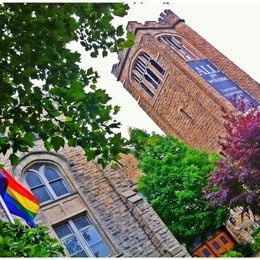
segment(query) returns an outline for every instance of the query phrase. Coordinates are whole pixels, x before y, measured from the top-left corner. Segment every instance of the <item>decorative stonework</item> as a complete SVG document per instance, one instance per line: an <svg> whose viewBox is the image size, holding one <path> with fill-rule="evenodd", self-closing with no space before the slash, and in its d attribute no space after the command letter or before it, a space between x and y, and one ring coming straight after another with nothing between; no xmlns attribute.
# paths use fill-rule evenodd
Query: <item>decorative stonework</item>
<svg viewBox="0 0 260 260"><path fill-rule="evenodd" d="M24 171L35 163L51 163L58 167L69 185L72 193L64 197L48 203L40 207L40 211L35 220L36 224L48 226L52 235L56 236L52 227L79 215L86 214L98 231L109 248L113 256L136 257L184 256L189 255L185 248L177 241L143 197L134 190L134 185L140 173L137 167L137 163L136 159L128 155L123 155L122 163L123 167L115 172L108 167L104 170L94 161L88 162L81 148L65 148L56 153L49 153L45 151L40 140L36 142L35 147L28 154L21 154L21 161L16 167L10 168L7 160L2 160L6 167L15 177L18 180L26 185L23 176Z"/></svg>
<svg viewBox="0 0 260 260"><path fill-rule="evenodd" d="M131 186L129 182L126 178L127 174L126 175L127 168L122 168L114 172L106 168L105 175L113 188L120 197L123 202L130 211L145 233L149 238L155 247L163 257L188 257L189 254L185 248L181 245L179 243L170 232L161 219L159 219L156 213L142 196L136 192L132 190Z"/></svg>
<svg viewBox="0 0 260 260"><path fill-rule="evenodd" d="M178 52L178 47L174 48L159 40L157 36L164 35L177 35L182 39L185 44L185 48L195 54L196 59L202 60L207 59L218 68L230 79L235 82L247 93L259 102L260 98L259 84L199 35L194 31L181 19L175 14L169 10L165 10L160 16L159 23L150 21L143 24L135 22L129 22L127 29L135 33L136 39L136 43L122 55L119 55L119 62L116 66L117 70L115 74L118 80L122 82L125 89L137 100L139 105L158 125L165 133L170 134L181 139L194 148L218 152L220 152L219 137L224 135L223 128L223 113L222 108L225 108L228 113L234 113L236 110L231 103L222 95L218 92L202 77L197 73L191 69L184 58ZM166 79L160 86L153 97L145 92L139 85L134 83L131 79L132 62L134 61L139 51L144 51L162 67L167 75Z"/></svg>

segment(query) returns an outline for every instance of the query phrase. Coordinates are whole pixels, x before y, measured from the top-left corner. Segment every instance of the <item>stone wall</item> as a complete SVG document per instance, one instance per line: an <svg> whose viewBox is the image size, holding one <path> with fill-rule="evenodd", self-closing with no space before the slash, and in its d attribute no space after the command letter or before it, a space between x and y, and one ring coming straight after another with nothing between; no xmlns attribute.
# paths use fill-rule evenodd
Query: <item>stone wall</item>
<svg viewBox="0 0 260 260"><path fill-rule="evenodd" d="M15 167L11 168L7 159L2 158L2 162L7 170L13 174L18 180L26 185L23 173L27 168L35 163L53 163L60 169L64 177L70 186L72 191L70 195L47 204L41 206L40 212L36 218L36 224L49 226L52 235L55 236L52 227L74 216L86 213L96 227L111 251L113 256L136 257L184 256L189 256L188 252L176 239L170 232L155 212L140 194L133 190L133 186L134 182L129 179L128 175L139 176L133 173L137 168L135 159L124 154L122 162L123 165L131 165L130 169L122 167L116 171L109 168L103 170L94 160L88 163L81 148L65 148L57 153L48 153L42 147L40 139L34 148L27 154L21 156L21 162Z"/></svg>

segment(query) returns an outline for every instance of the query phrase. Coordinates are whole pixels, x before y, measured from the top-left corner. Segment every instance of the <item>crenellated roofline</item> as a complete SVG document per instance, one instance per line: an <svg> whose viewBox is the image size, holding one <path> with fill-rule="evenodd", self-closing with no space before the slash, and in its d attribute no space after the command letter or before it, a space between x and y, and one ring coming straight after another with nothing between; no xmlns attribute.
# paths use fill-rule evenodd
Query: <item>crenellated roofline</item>
<svg viewBox="0 0 260 260"><path fill-rule="evenodd" d="M167 9L161 13L159 19L158 17L158 22L154 21L147 21L143 24L135 21L129 21L127 25L126 29L128 32L132 32L136 35L139 30L148 30L169 29L174 29L176 25L182 22L186 21L180 18L174 13L171 10ZM112 74L114 74L117 79L118 80L119 80L129 53L131 48L127 49L123 51L118 53L118 63L113 65L112 70Z"/></svg>

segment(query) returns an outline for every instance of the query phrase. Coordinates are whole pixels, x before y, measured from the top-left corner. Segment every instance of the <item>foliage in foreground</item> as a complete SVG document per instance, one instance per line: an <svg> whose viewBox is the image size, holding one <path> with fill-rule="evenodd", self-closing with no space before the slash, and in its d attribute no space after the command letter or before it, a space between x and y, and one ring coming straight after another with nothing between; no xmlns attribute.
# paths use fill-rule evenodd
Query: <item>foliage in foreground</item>
<svg viewBox="0 0 260 260"><path fill-rule="evenodd" d="M223 207L212 209L207 201L203 196L204 188L208 183L208 174L215 169L215 163L219 158L217 155L208 153L190 148L180 141L170 136L150 135L141 130L135 129L130 129L131 144L134 148L134 153L139 159L139 165L144 174L139 181L138 187L167 226L180 241L188 245L193 242L196 237L199 236L204 239L209 231L214 231L222 226L228 216L227 208Z"/></svg>
<svg viewBox="0 0 260 260"><path fill-rule="evenodd" d="M258 226L254 231L253 229L252 235L254 240L253 245L253 249L255 252L259 252L260 250L260 226Z"/></svg>
<svg viewBox="0 0 260 260"><path fill-rule="evenodd" d="M239 244L235 245L233 249L232 250L240 253L245 257L249 257L253 255L254 253L253 244L251 243L247 243L243 244Z"/></svg>
<svg viewBox="0 0 260 260"><path fill-rule="evenodd" d="M243 254L239 252L233 250L229 250L229 251L222 255L222 257L226 257L224 258L231 257L243 257Z"/></svg>
<svg viewBox="0 0 260 260"><path fill-rule="evenodd" d="M64 251L63 247L59 244L58 240L52 237L48 233L48 227L43 227L29 228L23 225L17 220L15 220L15 224L4 222L0 220L0 257L55 257L64 255Z"/></svg>
<svg viewBox="0 0 260 260"><path fill-rule="evenodd" d="M119 106L113 107L107 103L111 99L104 90L97 89L96 85L98 74L91 67L85 71L79 67L80 56L78 52L69 50L67 46L71 41L78 41L93 58L101 53L104 57L111 51L115 51L133 45L133 37L130 33L127 41L122 37L124 33L122 26L115 27L111 24L115 16L123 17L127 13L128 5L118 3L83 3L79 4L53 3L49 4L43 3L5 3L0 6L0 32L1 36L0 47L0 84L1 88L0 103L0 154L11 152L10 158L12 165L18 162L17 152L27 152L29 148L33 147L35 138L34 133L38 133L47 150L53 149L57 151L67 143L70 146L82 146L89 161L99 155L98 162L104 166L111 160L117 160L124 144L124 140L119 133L113 133L121 125L111 117L118 112Z"/></svg>
<svg viewBox="0 0 260 260"><path fill-rule="evenodd" d="M234 208L238 206L243 207L243 211L246 212L250 209L255 215L260 215L260 109L255 108L245 113L240 113L236 115L225 115L225 121L226 137L222 142L223 152L225 153L226 157L217 163L217 170L213 172L210 178L210 183L207 198L209 198L213 206L225 205Z"/></svg>

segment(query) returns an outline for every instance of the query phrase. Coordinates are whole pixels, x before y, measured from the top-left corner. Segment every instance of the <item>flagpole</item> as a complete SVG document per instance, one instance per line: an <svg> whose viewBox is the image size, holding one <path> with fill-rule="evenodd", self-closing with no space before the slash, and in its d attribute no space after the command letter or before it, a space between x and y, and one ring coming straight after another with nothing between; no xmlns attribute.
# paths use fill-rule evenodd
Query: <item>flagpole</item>
<svg viewBox="0 0 260 260"><path fill-rule="evenodd" d="M2 195L0 195L0 203L9 221L10 222L14 224L15 223L13 218L10 213L2 197Z"/></svg>

